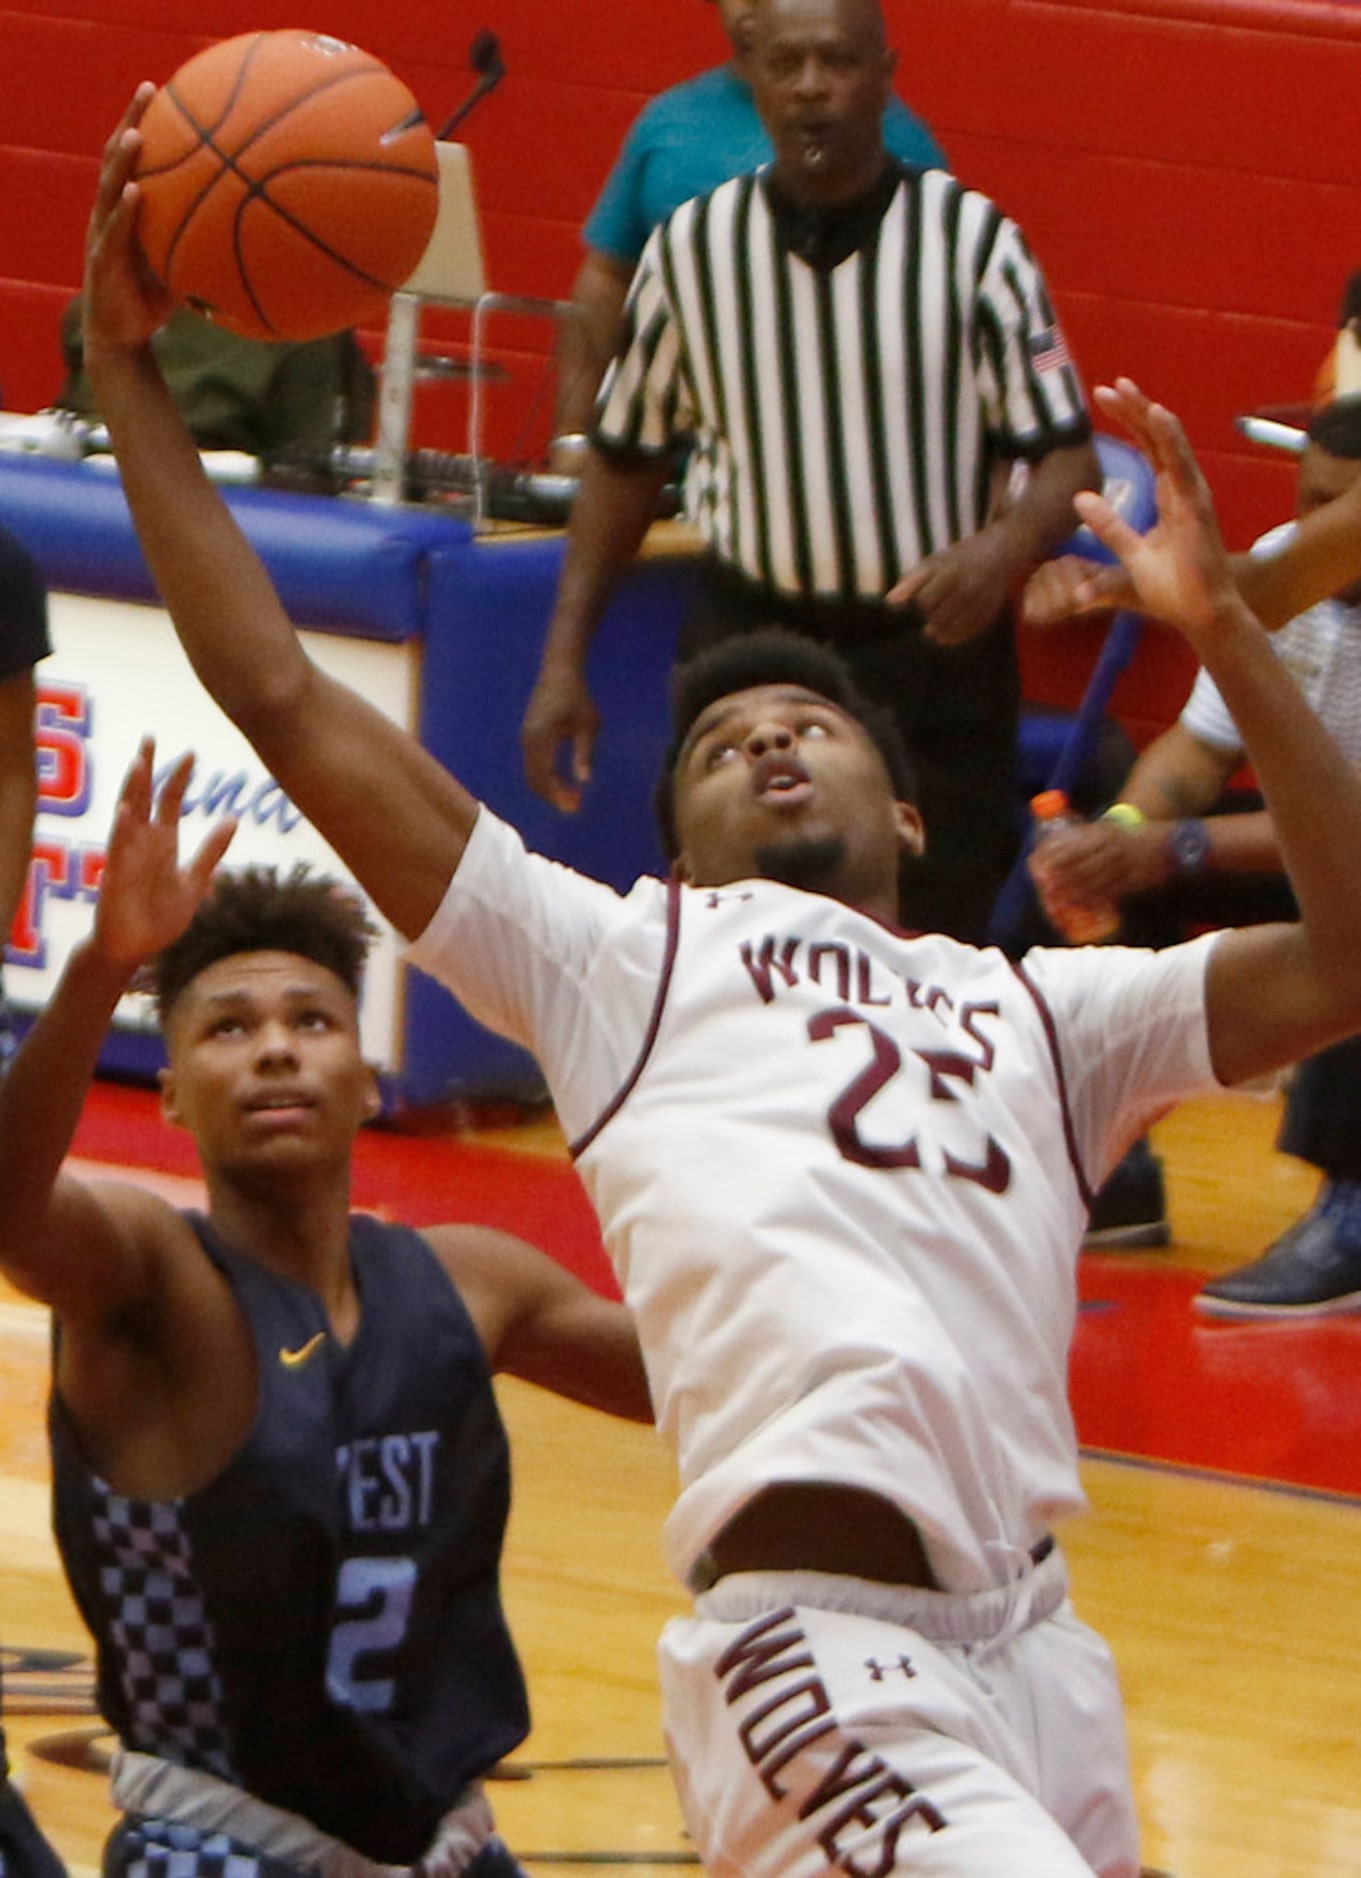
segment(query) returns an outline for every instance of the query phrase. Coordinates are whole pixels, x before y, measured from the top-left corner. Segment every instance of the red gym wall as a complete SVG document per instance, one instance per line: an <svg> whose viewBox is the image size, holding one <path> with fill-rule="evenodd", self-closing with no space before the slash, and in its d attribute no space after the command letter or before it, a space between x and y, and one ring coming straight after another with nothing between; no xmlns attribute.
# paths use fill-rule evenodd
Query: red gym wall
<svg viewBox="0 0 1361 1878"><path fill-rule="evenodd" d="M1329 341L1343 283L1361 257L1361 6L1310 0L885 0L905 95L936 129L960 175L989 192L1024 225L1047 270L1074 351L1089 381L1128 371L1183 413L1216 490L1230 543L1240 545L1290 510L1289 461L1238 439L1232 420L1253 405L1306 398ZM58 314L78 280L81 236L100 143L137 78L162 79L203 43L248 29L303 24L356 40L388 60L412 87L437 128L471 89L468 48L480 27L498 33L509 76L466 122L482 200L491 284L507 293L565 294L579 257L577 229L629 121L645 96L722 55L716 12L699 0L419 0L379 9L365 1L198 0L190 30L181 0L44 0L0 10L0 64L6 107L0 126L0 380L9 409L39 408L59 384ZM512 378L489 392L498 452L509 455L543 436L542 329L508 322L496 334ZM1119 694L1139 736L1175 708L1183 665L1161 648ZM415 441L461 449L467 432L459 392L445 387L422 391ZM1046 688L1064 690L1061 649L1028 654ZM453 347L459 334L446 317L427 323L432 345Z"/></svg>

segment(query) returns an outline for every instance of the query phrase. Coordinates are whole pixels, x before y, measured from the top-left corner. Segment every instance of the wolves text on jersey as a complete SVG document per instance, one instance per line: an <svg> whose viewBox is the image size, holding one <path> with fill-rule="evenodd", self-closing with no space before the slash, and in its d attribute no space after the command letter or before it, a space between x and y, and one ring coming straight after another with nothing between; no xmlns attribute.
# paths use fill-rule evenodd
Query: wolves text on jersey
<svg viewBox="0 0 1361 1878"><path fill-rule="evenodd" d="M791 990L803 984L815 986L837 1001L861 1009L883 1009L898 1004L931 1014L948 1030L956 1016L954 1000L945 988L895 971L863 949L840 941L806 941L797 936L775 937L767 933L758 947L744 940L738 949L741 962L762 1003L771 1003L778 997L781 984ZM982 1010L996 1016L998 1005L965 1003L959 1010L957 1024L978 1045L982 1054L977 1067L991 1069L994 1045L972 1026L972 1017Z"/></svg>
<svg viewBox="0 0 1361 1878"><path fill-rule="evenodd" d="M899 1837L910 1821L935 1833L948 1824L930 1799L862 1742L841 1732L830 1698L792 1608L764 1615L745 1628L714 1665L728 1706L741 1712L736 1732L744 1752L773 1800L793 1799L799 1820L810 1822L828 1865L855 1878L883 1878L894 1869ZM813 1744L833 1735L840 1737L814 1757L807 1755Z"/></svg>

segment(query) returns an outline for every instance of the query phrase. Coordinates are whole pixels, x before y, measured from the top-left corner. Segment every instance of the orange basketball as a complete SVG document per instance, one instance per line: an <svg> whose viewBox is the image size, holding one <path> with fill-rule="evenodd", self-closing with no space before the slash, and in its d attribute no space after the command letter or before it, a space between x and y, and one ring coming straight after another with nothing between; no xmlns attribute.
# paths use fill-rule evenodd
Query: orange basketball
<svg viewBox="0 0 1361 1878"><path fill-rule="evenodd" d="M150 267L176 300L246 337L309 340L376 317L422 257L437 217L438 185L434 139L411 92L375 56L326 35L291 29L249 33L220 42L187 61L154 96L142 120L143 148L136 175L143 196L137 232Z"/></svg>

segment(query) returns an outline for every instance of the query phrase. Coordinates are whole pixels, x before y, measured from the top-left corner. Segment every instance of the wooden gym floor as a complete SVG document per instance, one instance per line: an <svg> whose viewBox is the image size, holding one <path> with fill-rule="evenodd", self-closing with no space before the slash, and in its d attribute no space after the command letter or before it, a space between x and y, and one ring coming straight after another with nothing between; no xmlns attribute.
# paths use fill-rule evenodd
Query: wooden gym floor
<svg viewBox="0 0 1361 1878"><path fill-rule="evenodd" d="M1182 1878L1351 1878L1361 1871L1361 1318L1301 1326L1212 1326L1194 1321L1188 1303L1201 1277L1251 1257L1310 1202L1316 1177L1273 1151L1276 1101L1227 1096L1182 1107L1154 1132L1167 1172L1175 1244L1161 1251L1082 1258L1084 1308L1072 1372L1091 1513L1064 1532L1079 1610L1109 1637L1124 1673L1147 1864ZM693 1866L661 1757L653 1639L682 1599L660 1565L659 1534L669 1497L669 1465L654 1436L511 1383L501 1389L515 1454L516 1490L505 1576L509 1609L529 1675L536 1727L492 1793L504 1835L536 1875L606 1866L636 1878L665 1866ZM36 1306L0 1298L0 1610L7 1649L7 1723L16 1770L42 1823L79 1875L94 1871L111 1816L99 1767L104 1744L90 1706L86 1639L66 1593L48 1532L45 1446L46 1320ZM589 1272L601 1270L588 1216L551 1123L534 1122L449 1139L366 1135L357 1164L356 1200L414 1220L477 1216L525 1233ZM146 1092L99 1086L76 1146L85 1162L164 1181L173 1196L196 1197L186 1146L160 1130Z"/></svg>

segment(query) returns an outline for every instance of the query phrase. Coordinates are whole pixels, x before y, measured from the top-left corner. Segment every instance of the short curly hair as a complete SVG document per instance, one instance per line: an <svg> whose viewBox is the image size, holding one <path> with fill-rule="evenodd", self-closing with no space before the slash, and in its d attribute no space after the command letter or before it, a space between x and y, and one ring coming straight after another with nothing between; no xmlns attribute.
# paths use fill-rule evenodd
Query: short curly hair
<svg viewBox="0 0 1361 1878"><path fill-rule="evenodd" d="M679 852L674 796L675 770L691 726L710 705L734 693L769 684L795 684L828 700L860 724L881 755L897 800L915 804L918 786L913 764L895 717L885 707L869 703L858 688L847 664L834 650L819 642L779 626L768 626L724 640L694 655L673 669L670 686L671 738L654 789L653 806L666 858L673 861Z"/></svg>
<svg viewBox="0 0 1361 1878"><path fill-rule="evenodd" d="M298 863L283 877L272 867L252 866L240 871L221 871L184 932L152 961L146 978L163 1029L186 987L204 970L221 959L248 952L280 951L306 958L332 972L358 1000L367 953L376 930L355 890L323 874L314 874L307 863Z"/></svg>

